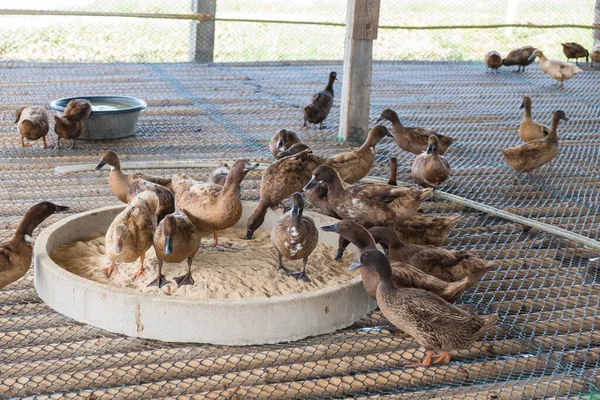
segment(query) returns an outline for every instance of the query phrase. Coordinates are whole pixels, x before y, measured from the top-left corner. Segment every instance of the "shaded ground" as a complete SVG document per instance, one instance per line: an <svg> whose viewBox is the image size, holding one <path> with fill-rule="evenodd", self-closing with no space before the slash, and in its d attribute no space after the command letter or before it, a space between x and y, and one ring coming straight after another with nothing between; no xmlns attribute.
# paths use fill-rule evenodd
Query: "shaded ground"
<svg viewBox="0 0 600 400"><path fill-rule="evenodd" d="M462 212L462 218L449 236L447 247L475 249L484 258L499 260L499 268L486 274L479 286L459 299L484 313L497 312L502 316L499 328L468 351L459 353L451 365L424 369L404 368L405 363L423 356L413 340L390 334L385 321L377 312L346 330L289 344L236 348L220 346L171 344L123 337L77 323L52 311L36 296L31 274L0 292L0 341L0 393L7 397L85 398L93 391L94 398L188 398L197 392L208 398L336 397L387 394L419 398L437 395L504 397L572 395L596 391L600 336L595 331L600 292L596 284L598 255L573 243L445 202L424 205L424 212ZM23 212L33 203L47 199L72 206L74 213L119 202L109 193L105 173L88 172L57 176L52 169L57 166L97 162L100 151L113 148L127 161L216 160L244 157L270 163L267 145L272 134L281 128L296 129L302 124L300 108L334 69L341 78L342 64L246 65L148 64L46 64L4 63L0 65L0 183L0 238L8 237ZM499 75L487 74L481 64L392 62L374 65L371 122L386 106L397 110L406 124L428 126L458 139L446 154L455 170L452 181L442 190L598 239L600 92L600 72L587 70L558 90L535 64L522 75L504 69ZM47 104L51 99L84 94L128 94L147 100L149 107L141 116L136 137L112 142L80 142L78 150L47 151L36 142L32 148L21 149L14 125L14 111L20 104ZM552 111L561 107L572 120L560 126L561 153L551 167L540 168L535 180L515 183L497 148L519 144L517 128L522 115L518 107L524 94L533 97L533 118L549 124ZM350 146L336 140L340 87L337 83L335 106L324 131L311 130L301 133L317 154L331 155ZM413 156L400 151L391 140L381 143L373 175L387 176L387 156L398 156L402 181L411 181L407 172ZM243 197L255 200L260 177L256 172L243 185ZM209 169L184 170L197 177L207 177ZM178 170L148 170L155 174L171 174Z"/></svg>

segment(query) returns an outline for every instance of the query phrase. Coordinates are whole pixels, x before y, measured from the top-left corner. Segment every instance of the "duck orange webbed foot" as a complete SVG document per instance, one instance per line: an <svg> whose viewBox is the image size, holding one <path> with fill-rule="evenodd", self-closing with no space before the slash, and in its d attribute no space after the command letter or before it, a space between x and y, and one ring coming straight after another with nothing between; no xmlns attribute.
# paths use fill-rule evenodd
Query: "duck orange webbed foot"
<svg viewBox="0 0 600 400"><path fill-rule="evenodd" d="M147 287L157 286L158 288L162 288L162 287L171 283L171 282L165 279L164 275L160 274L157 278L148 284Z"/></svg>
<svg viewBox="0 0 600 400"><path fill-rule="evenodd" d="M443 364L449 364L451 360L450 354L447 352L442 352L440 356L433 360L432 364L434 365Z"/></svg>
<svg viewBox="0 0 600 400"><path fill-rule="evenodd" d="M191 275L191 273L189 273L182 276L176 277L174 279L178 286L179 287L180 287L184 285L194 285L194 280Z"/></svg>
<svg viewBox="0 0 600 400"><path fill-rule="evenodd" d="M434 354L435 353L431 350L427 350L424 358L421 362L417 363L411 363L405 365L408 367L429 367L431 364L431 360Z"/></svg>
<svg viewBox="0 0 600 400"><path fill-rule="evenodd" d="M145 271L142 266L142 268L137 269L131 276L131 278L134 282L135 281L141 276L145 276Z"/></svg>
<svg viewBox="0 0 600 400"><path fill-rule="evenodd" d="M110 278L109 277L116 271L118 273L119 273L118 268L117 270L116 265L108 265L110 266L101 269L101 271L105 273L106 277Z"/></svg>

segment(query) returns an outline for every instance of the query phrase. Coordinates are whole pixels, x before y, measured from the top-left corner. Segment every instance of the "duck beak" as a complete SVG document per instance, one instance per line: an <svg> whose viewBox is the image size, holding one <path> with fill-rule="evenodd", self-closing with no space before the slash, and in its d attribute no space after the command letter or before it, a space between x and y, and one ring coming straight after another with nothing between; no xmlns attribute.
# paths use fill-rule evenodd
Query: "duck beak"
<svg viewBox="0 0 600 400"><path fill-rule="evenodd" d="M435 146L432 144L428 144L428 146L426 150L427 155L428 154L432 154L435 149Z"/></svg>
<svg viewBox="0 0 600 400"><path fill-rule="evenodd" d="M173 250L173 241L171 236L166 236L165 239L164 249L164 253L165 255L169 255L172 254Z"/></svg>
<svg viewBox="0 0 600 400"><path fill-rule="evenodd" d="M565 116L565 117L562 118L562 120L567 121L569 121L569 118Z"/></svg>
<svg viewBox="0 0 600 400"><path fill-rule="evenodd" d="M326 226L322 226L319 228L323 231L328 232L338 232L338 225L337 223L332 225Z"/></svg>
<svg viewBox="0 0 600 400"><path fill-rule="evenodd" d="M69 206L55 205L55 212L64 212L70 210L70 208Z"/></svg>
<svg viewBox="0 0 600 400"><path fill-rule="evenodd" d="M532 61L531 60L535 59L536 55L534 54L532 54L528 59L528 61Z"/></svg>
<svg viewBox="0 0 600 400"><path fill-rule="evenodd" d="M277 144L277 148L280 149L282 148L284 144L283 140L280 140Z"/></svg>
<svg viewBox="0 0 600 400"><path fill-rule="evenodd" d="M313 176L309 182L306 185L303 189L304 191L308 191L308 190L312 189L317 186L318 183L314 176Z"/></svg>
<svg viewBox="0 0 600 400"><path fill-rule="evenodd" d="M378 124L384 120L384 119L383 117L379 117L375 122L377 124Z"/></svg>
<svg viewBox="0 0 600 400"><path fill-rule="evenodd" d="M106 165L106 161L102 160L101 160L95 168L95 170L98 170L102 169L103 166Z"/></svg>
<svg viewBox="0 0 600 400"><path fill-rule="evenodd" d="M394 137L389 131L388 129L386 136L385 134L385 137L393 138Z"/></svg>
<svg viewBox="0 0 600 400"><path fill-rule="evenodd" d="M525 108L525 104L526 103L522 102L519 108L520 109L521 109Z"/></svg>
<svg viewBox="0 0 600 400"><path fill-rule="evenodd" d="M348 269L348 271L354 270L359 268L363 266L363 264L359 261L361 260L356 260Z"/></svg>
<svg viewBox="0 0 600 400"><path fill-rule="evenodd" d="M292 154L290 151L290 149L286 149L288 150L281 151L277 156L278 159L285 158L283 157L291 156Z"/></svg>
<svg viewBox="0 0 600 400"><path fill-rule="evenodd" d="M259 165L259 163L252 164L250 163L246 163L244 166L244 172L246 172L246 173L252 170L255 170Z"/></svg>
<svg viewBox="0 0 600 400"><path fill-rule="evenodd" d="M299 217L301 213L301 212L300 208L295 205L292 205L291 210L291 216L295 218Z"/></svg>

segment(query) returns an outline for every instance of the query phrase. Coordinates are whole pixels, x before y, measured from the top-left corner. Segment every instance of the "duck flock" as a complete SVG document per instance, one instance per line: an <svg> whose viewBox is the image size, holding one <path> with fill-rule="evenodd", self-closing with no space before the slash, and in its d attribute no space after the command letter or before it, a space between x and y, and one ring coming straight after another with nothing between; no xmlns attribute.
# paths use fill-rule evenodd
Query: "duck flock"
<svg viewBox="0 0 600 400"><path fill-rule="evenodd" d="M247 222L246 240L250 240L263 223L268 209L284 208L284 213L272 230L271 239L278 253L278 268L289 280L310 281L307 267L311 254L319 242L319 230L310 216L304 213L306 203L340 222L318 228L340 235L335 261L340 262L347 246L352 243L360 250L360 258L348 268L359 269L367 295L376 299L381 311L391 324L413 337L426 351L424 359L417 366L450 363L449 351L465 349L497 324L498 315L478 315L451 304L465 291L475 287L484 274L495 267L495 263L478 258L472 251L453 251L441 247L447 234L459 219L459 215L428 215L417 212L423 201L433 200L434 190L450 178L451 166L443 155L456 140L425 128L404 126L396 112L386 108L375 123L390 121L391 131L383 124L372 127L361 147L326 158L314 154L295 132L283 129L273 136L269 148L275 160L262 173L259 202ZM194 285L192 262L201 245L201 238L213 234L213 247L219 247L218 232L237 224L242 215L240 186L247 174L259 166L244 159L220 164L206 181L197 181L182 173L167 177L123 173L117 153L106 151L95 169L110 165L108 181L111 192L127 206L112 222L105 236L105 250L109 265L103 270L108 277L118 272L118 263L141 262L131 277L134 281L145 275L144 258L147 250L154 246L158 261L158 273L147 285L160 288L171 283L163 274L163 264L188 262L188 274L173 278L177 286ZM500 149L507 163L517 174L528 173L552 161L559 153L557 130L559 122L568 119L562 110L555 110L550 128L531 119L532 99L524 96L521 106L525 114L518 132L524 143L516 147ZM30 208L18 225L13 237L0 245L0 288L22 277L31 266L33 229L53 213L69 210L66 206L43 202ZM400 187L396 185L397 158L390 157L390 178L388 183L360 183L373 166L377 145L384 137L392 137L400 149L416 155L410 172L416 187ZM517 65L524 70L538 56L541 69L561 85L580 71L575 65L545 58L541 51L529 46L512 51L504 59L496 52L487 53L485 64L496 71L500 66ZM55 117L55 131L60 138L73 140L73 148L91 112L91 104L82 98L70 101L62 117ZM16 121L23 146L29 146L23 141L41 139L47 149L48 117L43 107L23 106L16 111ZM333 106L336 72L330 72L327 87L313 95L303 110L304 127L323 124ZM569 43L563 45L568 58L586 57L590 54ZM303 260L301 271L295 271L284 265L284 260ZM600 61L600 48L592 51L592 61Z"/></svg>

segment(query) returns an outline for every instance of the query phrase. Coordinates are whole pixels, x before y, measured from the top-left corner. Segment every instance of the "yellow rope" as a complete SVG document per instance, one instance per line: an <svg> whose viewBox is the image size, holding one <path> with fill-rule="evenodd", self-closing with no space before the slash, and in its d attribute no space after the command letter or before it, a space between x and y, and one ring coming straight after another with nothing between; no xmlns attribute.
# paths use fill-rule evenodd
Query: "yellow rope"
<svg viewBox="0 0 600 400"><path fill-rule="evenodd" d="M5 9L0 9L0 15L57 16L113 17L164 19L231 22L252 23L288 24L303 25L316 25L325 26L344 27L345 23L311 21L270 20L228 18L215 18L209 14L189 13L172 14L158 13L127 13L92 11L71 11L49 10ZM600 29L600 24L584 25L586 24L551 24L513 23L511 24L471 25L428 25L422 26L380 25L378 29L395 30L441 30L464 29L490 29L507 28L511 27L515 28L554 29L566 28L589 29Z"/></svg>

